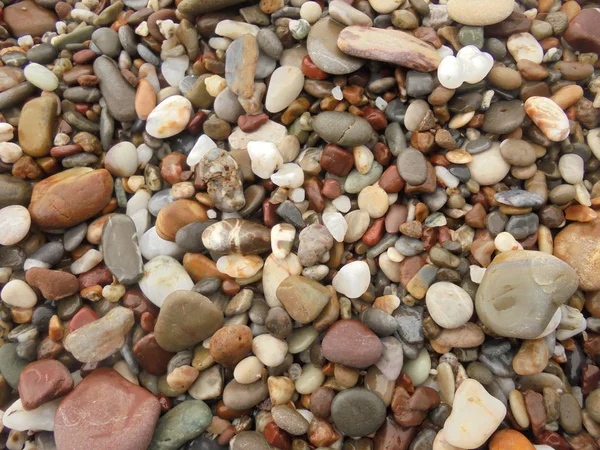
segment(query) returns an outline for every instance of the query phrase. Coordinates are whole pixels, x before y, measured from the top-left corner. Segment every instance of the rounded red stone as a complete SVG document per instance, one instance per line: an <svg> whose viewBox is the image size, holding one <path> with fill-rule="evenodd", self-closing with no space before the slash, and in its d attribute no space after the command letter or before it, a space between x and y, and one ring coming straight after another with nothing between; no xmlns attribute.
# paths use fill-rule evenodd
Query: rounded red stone
<svg viewBox="0 0 600 450"><path fill-rule="evenodd" d="M71 333L80 328L98 319L97 313L91 309L86 307L83 307L75 314L69 323L69 332Z"/></svg>
<svg viewBox="0 0 600 450"><path fill-rule="evenodd" d="M324 357L331 362L342 364L346 366L358 368L365 368L370 366L378 361L382 353L383 347L377 335L361 322L353 319L339 321L333 324L327 331L322 342L322 349Z"/></svg>
<svg viewBox="0 0 600 450"><path fill-rule="evenodd" d="M27 365L20 374L18 388L20 399L25 410L31 410L36 408L45 403L65 395L72 390L74 382L69 371L66 366L57 360L46 359L33 362Z"/></svg>

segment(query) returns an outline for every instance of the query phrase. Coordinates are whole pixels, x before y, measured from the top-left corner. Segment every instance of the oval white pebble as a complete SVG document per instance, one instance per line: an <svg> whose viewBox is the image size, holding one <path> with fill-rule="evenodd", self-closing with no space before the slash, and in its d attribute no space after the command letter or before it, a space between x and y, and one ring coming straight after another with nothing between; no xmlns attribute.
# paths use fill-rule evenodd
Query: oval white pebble
<svg viewBox="0 0 600 450"><path fill-rule="evenodd" d="M181 95L174 95L164 100L155 107L147 118L145 130L151 135L156 138L163 139L174 136L184 130L190 119L193 110L191 102Z"/></svg>
<svg viewBox="0 0 600 450"><path fill-rule="evenodd" d="M440 326L447 329L457 328L468 322L472 315L474 307L473 301L467 292L460 287L450 282L437 282L430 286L426 294L426 304L429 312L433 320Z"/></svg>
<svg viewBox="0 0 600 450"><path fill-rule="evenodd" d="M31 84L44 91L53 91L57 89L59 84L59 81L56 75L51 71L45 67L37 63L30 63L25 67L24 72L25 77Z"/></svg>
<svg viewBox="0 0 600 450"><path fill-rule="evenodd" d="M26 236L30 229L31 225L31 217L28 209L20 205L11 205L0 209L0 245L10 246L18 243Z"/></svg>
<svg viewBox="0 0 600 450"><path fill-rule="evenodd" d="M332 281L332 285L336 291L350 298L358 298L366 292L370 284L371 276L369 265L364 261L354 261L341 267L335 276Z"/></svg>
<svg viewBox="0 0 600 450"><path fill-rule="evenodd" d="M263 334L254 338L252 342L252 351L263 364L268 367L276 367L282 364L288 351L288 345L286 341L277 338L269 334Z"/></svg>
<svg viewBox="0 0 600 450"><path fill-rule="evenodd" d="M0 293L0 297L4 303L12 307L25 308L32 308L37 302L37 295L27 283L21 280L13 279L5 285Z"/></svg>

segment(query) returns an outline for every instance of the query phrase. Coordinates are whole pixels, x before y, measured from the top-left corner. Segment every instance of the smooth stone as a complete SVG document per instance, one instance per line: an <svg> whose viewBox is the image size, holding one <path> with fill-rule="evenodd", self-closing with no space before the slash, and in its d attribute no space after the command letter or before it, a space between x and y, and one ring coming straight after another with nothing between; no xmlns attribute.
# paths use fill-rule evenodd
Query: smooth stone
<svg viewBox="0 0 600 450"><path fill-rule="evenodd" d="M242 172L236 160L229 153L219 148L215 148L208 151L201 159L199 163L198 178L200 181L206 183L208 193L217 208L224 212L234 212L239 210L245 206L245 199L243 191L243 177Z"/></svg>
<svg viewBox="0 0 600 450"><path fill-rule="evenodd" d="M408 147L399 153L396 163L400 176L407 182L413 185L418 185L422 184L426 181L428 172L425 158L421 152L411 147Z"/></svg>
<svg viewBox="0 0 600 450"><path fill-rule="evenodd" d="M136 147L131 142L120 142L109 149L105 156L104 162L106 169L110 171L113 175L123 177L129 177L135 174L140 164Z"/></svg>
<svg viewBox="0 0 600 450"><path fill-rule="evenodd" d="M40 431L54 431L55 427L55 416L59 403L62 399L57 399L44 404L33 410L25 410L19 398L3 413L3 426L7 427L15 432Z"/></svg>
<svg viewBox="0 0 600 450"><path fill-rule="evenodd" d="M490 395L480 383L472 379L468 379L463 381L455 393L452 412L446 421L443 429L446 440L450 444L463 449L474 449L485 443L502 422L506 414L506 408L502 402Z"/></svg>
<svg viewBox="0 0 600 450"><path fill-rule="evenodd" d="M282 259L276 258L273 254L269 255L265 261L263 268L263 275L262 279L263 289L266 301L270 307L283 306L277 296L277 290L282 281L292 275L300 275L302 271L302 267L296 254L291 253Z"/></svg>
<svg viewBox="0 0 600 450"><path fill-rule="evenodd" d="M480 185L487 186L495 184L501 181L510 172L510 166L504 159L500 151L500 146L498 143L494 143L489 150L473 155L472 161L466 165L471 173L471 178L479 183Z"/></svg>
<svg viewBox="0 0 600 450"><path fill-rule="evenodd" d="M436 70L442 59L433 46L409 34L399 30L356 26L345 27L340 33L337 42L338 48L347 55L395 64L422 72L428 72Z"/></svg>
<svg viewBox="0 0 600 450"><path fill-rule="evenodd" d="M143 276L139 281L139 285L142 291L151 302L160 307L165 299L173 292L180 290L188 291L192 289L194 283L186 271L180 263L172 257L160 255L147 262L143 268Z"/></svg>
<svg viewBox="0 0 600 450"><path fill-rule="evenodd" d="M350 298L357 298L364 294L369 287L371 275L368 264L363 261L354 261L341 267L335 276L332 281L332 285L336 291Z"/></svg>
<svg viewBox="0 0 600 450"><path fill-rule="evenodd" d="M525 32L512 34L508 39L507 44L507 48L517 63L523 60L531 61L536 64L541 64L543 60L544 52L543 48L534 36L527 32Z"/></svg>
<svg viewBox="0 0 600 450"><path fill-rule="evenodd" d="M232 442L231 446L231 450L270 450L271 448L269 444L264 437L262 433L257 432L253 431L243 431L235 436Z"/></svg>
<svg viewBox="0 0 600 450"><path fill-rule="evenodd" d="M155 425L160 413L160 405L156 397L146 390L128 381L112 369L102 368L94 371L83 380L76 387L60 404L55 416L55 437L58 448L72 450L84 447L92 449L101 448L119 448L129 450L147 446L150 442ZM87 419L94 417L92 424ZM99 398L98 392L103 393Z"/></svg>
<svg viewBox="0 0 600 450"><path fill-rule="evenodd" d="M283 280L276 289L276 296L293 319L303 324L309 323L316 319L321 312L325 307L331 297L331 292L320 283L312 279L297 275L291 275Z"/></svg>
<svg viewBox="0 0 600 450"><path fill-rule="evenodd" d="M276 405L271 410L271 414L276 425L280 428L294 436L302 435L307 433L309 429L309 422L296 410L286 405Z"/></svg>
<svg viewBox="0 0 600 450"><path fill-rule="evenodd" d="M70 228L92 217L101 211L110 200L113 189L113 181L108 171L102 169L94 170L90 168L74 168L56 174L45 179L34 186L29 209L33 222L42 228L49 229L55 229Z"/></svg>
<svg viewBox="0 0 600 450"><path fill-rule="evenodd" d="M521 100L512 100L508 101L500 101L492 104L489 109L485 112L484 122L481 128L486 132L500 135L509 133L521 126L526 115L524 105Z"/></svg>
<svg viewBox="0 0 600 450"><path fill-rule="evenodd" d="M569 136L570 130L569 121L564 111L551 99L545 97L531 96L525 102L525 111L532 121L537 125L547 138L554 142L560 142L564 140Z"/></svg>
<svg viewBox="0 0 600 450"><path fill-rule="evenodd" d="M192 291L179 290L171 293L163 302L154 329L156 339L160 346L166 350L174 352L182 351L199 343L209 337L223 325L223 314L207 297Z"/></svg>
<svg viewBox="0 0 600 450"><path fill-rule="evenodd" d="M253 254L261 253L271 250L270 242L271 234L269 229L262 225L249 221L238 219L225 219L210 226L202 233L202 241L207 249L218 254L234 253Z"/></svg>
<svg viewBox="0 0 600 450"><path fill-rule="evenodd" d="M473 301L466 291L454 284L447 282L437 282L430 286L426 294L426 300L427 308L431 316L436 323L443 328L450 329L457 328L465 324L471 317L473 313L474 307Z"/></svg>
<svg viewBox="0 0 600 450"><path fill-rule="evenodd" d="M323 339L322 346L323 355L331 362L342 364L350 367L365 368L370 366L378 361L383 351L383 345L377 336L365 325L361 322L351 319L335 322L327 331Z"/></svg>
<svg viewBox="0 0 600 450"><path fill-rule="evenodd" d="M41 360L30 363L26 366L20 374L18 387L20 399L25 410L32 410L48 402L65 395L72 390L74 383L69 371L61 362L54 360Z"/></svg>
<svg viewBox="0 0 600 450"><path fill-rule="evenodd" d="M338 393L333 400L331 407L331 415L334 423L339 430L350 437L362 437L374 432L382 425L385 420L386 412L386 407L384 403L377 394L366 389L362 388L351 388Z"/></svg>
<svg viewBox="0 0 600 450"><path fill-rule="evenodd" d="M208 220L201 222L193 222L179 229L175 236L175 241L178 247L182 249L183 251L191 253L200 253L205 251L206 249L202 241L202 234L206 228L216 223L216 221Z"/></svg>
<svg viewBox="0 0 600 450"><path fill-rule="evenodd" d="M14 389L18 388L20 374L29 362L24 360L17 355L17 344L8 342L0 346L0 372L10 387Z"/></svg>
<svg viewBox="0 0 600 450"><path fill-rule="evenodd" d="M157 234L156 227L152 227L143 233L139 241L140 250L142 255L145 259L150 260L158 256L168 256L178 260L180 260L186 251L176 243L163 239ZM148 220L146 215L146 220Z"/></svg>
<svg viewBox="0 0 600 450"><path fill-rule="evenodd" d="M105 264L120 283L127 285L136 283L143 274L143 264L142 257L138 243L136 228L134 223L131 218L123 214L115 214L108 219L103 228L101 245Z"/></svg>
<svg viewBox="0 0 600 450"><path fill-rule="evenodd" d="M328 142L342 146L355 146L367 144L372 137L373 130L370 124L364 119L346 112L324 111L319 114L314 118L312 123L314 131L323 139Z"/></svg>
<svg viewBox="0 0 600 450"><path fill-rule="evenodd" d="M134 317L133 312L129 309L121 307L115 307L106 314L105 316L79 328L68 335L64 342L65 349L71 353L79 361L86 363L91 363L100 361L111 355L116 351L124 344L126 333L133 327L134 321Z"/></svg>
<svg viewBox="0 0 600 450"><path fill-rule="evenodd" d="M209 407L202 400L188 400L179 404L171 409L158 420L151 442L147 450L177 450L188 441L197 437L204 432L211 422L213 416Z"/></svg>
<svg viewBox="0 0 600 450"><path fill-rule="evenodd" d="M185 97L178 95L174 95L164 100L154 108L148 117L145 129L147 133L156 138L163 139L176 135L185 129L190 119L193 109L191 102Z"/></svg>
<svg viewBox="0 0 600 450"><path fill-rule="evenodd" d="M26 66L24 73L27 80L38 88L44 91L53 91L57 89L59 81L55 74L41 64L31 63Z"/></svg>
<svg viewBox="0 0 600 450"><path fill-rule="evenodd" d="M373 22L369 16L363 12L353 7L344 1L340 0L332 0L329 4L329 14L331 18L340 23L347 26L354 25L372 26Z"/></svg>
<svg viewBox="0 0 600 450"><path fill-rule="evenodd" d="M111 58L103 55L96 59L93 64L94 74L98 77L103 98L112 117L119 121L128 122L135 120L137 116L135 109L135 90L125 79L122 75L117 65Z"/></svg>
<svg viewBox="0 0 600 450"><path fill-rule="evenodd" d="M52 145L52 137L55 125L56 117L56 99L50 97L39 97L28 102L24 105L19 118L19 144L25 154L34 157L39 157L46 156L49 152Z"/></svg>
<svg viewBox="0 0 600 450"><path fill-rule="evenodd" d="M594 291L600 289L600 282L596 276L597 271L600 266L600 261L596 256L598 247L600 249L600 220L596 219L587 223L572 223L559 232L554 241L554 254L576 270L579 280L579 288L586 291Z"/></svg>
<svg viewBox="0 0 600 450"><path fill-rule="evenodd" d="M18 205L12 205L0 209L0 245L10 246L18 243L25 238L31 227L31 217L28 210L24 206Z"/></svg>
<svg viewBox="0 0 600 450"><path fill-rule="evenodd" d="M59 300L69 296L75 294L79 291L79 281L75 276L67 272L51 270L37 267L33 267L26 271L26 280L28 284L35 288L39 289L45 299L53 301Z"/></svg>
<svg viewBox="0 0 600 450"><path fill-rule="evenodd" d="M283 66L278 68L272 73L269 84L265 100L265 106L266 110L272 113L277 113L288 107L298 96L301 92L304 84L304 75L299 68L291 66Z"/></svg>
<svg viewBox="0 0 600 450"><path fill-rule="evenodd" d="M223 392L223 401L226 406L233 409L242 410L252 408L265 399L269 395L267 383L262 380L260 380L250 384L241 384L234 380L233 380L228 383Z"/></svg>
<svg viewBox="0 0 600 450"><path fill-rule="evenodd" d="M381 372L385 378L392 381L396 380L402 371L404 360L402 344L396 337L390 336L381 338L381 342L383 346L383 350L380 358L375 365Z"/></svg>
<svg viewBox="0 0 600 450"><path fill-rule="evenodd" d="M478 290L475 303L479 319L496 334L507 337L516 337L522 339L535 339L542 333L558 309L576 290L578 285L575 271L556 257L535 251L508 251L498 255L488 267Z"/></svg>
<svg viewBox="0 0 600 450"><path fill-rule="evenodd" d="M540 195L536 193L518 189L514 189L512 190L499 192L493 197L500 203L506 205L517 207L531 207L543 205L545 202L544 198Z"/></svg>
<svg viewBox="0 0 600 450"><path fill-rule="evenodd" d="M7 206L16 205L28 206L29 204L32 192L32 186L24 180L20 178L5 174L0 174L0 207L3 208Z"/></svg>
<svg viewBox="0 0 600 450"><path fill-rule="evenodd" d="M40 6L34 1L26 0L17 4L11 4L4 9L3 18L9 30L14 37L20 37L28 35L35 37L40 37L45 33L51 31L55 31L55 23L58 19L53 12Z"/></svg>
<svg viewBox="0 0 600 450"><path fill-rule="evenodd" d="M112 58L117 58L121 50L121 45L118 33L110 28L100 28L93 32L91 39L93 43L103 54Z"/></svg>
<svg viewBox="0 0 600 450"><path fill-rule="evenodd" d="M327 73L335 75L342 75L354 72L361 68L365 61L346 54L341 51L337 44L338 37L344 28L329 17L325 17L313 25L308 35L306 46L311 59L316 66Z"/></svg>
<svg viewBox="0 0 600 450"><path fill-rule="evenodd" d="M497 1L481 0L449 0L447 6L448 15L455 21L464 25L479 26L483 26L492 25L501 22L509 16L513 12L515 3L514 0L501 0Z"/></svg>

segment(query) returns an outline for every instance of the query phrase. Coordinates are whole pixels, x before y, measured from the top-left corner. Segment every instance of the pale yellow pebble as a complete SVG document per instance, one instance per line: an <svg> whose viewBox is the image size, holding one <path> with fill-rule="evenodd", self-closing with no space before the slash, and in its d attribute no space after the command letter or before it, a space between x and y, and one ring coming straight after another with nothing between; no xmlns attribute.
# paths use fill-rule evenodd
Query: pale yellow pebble
<svg viewBox="0 0 600 450"><path fill-rule="evenodd" d="M112 303L116 303L124 296L126 289L124 285L120 284L113 284L111 285L107 285L102 288L102 296L107 300Z"/></svg>
<svg viewBox="0 0 600 450"><path fill-rule="evenodd" d="M225 79L218 75L213 75L205 79L205 84L207 92L213 97L217 97L219 93L227 87L227 83Z"/></svg>

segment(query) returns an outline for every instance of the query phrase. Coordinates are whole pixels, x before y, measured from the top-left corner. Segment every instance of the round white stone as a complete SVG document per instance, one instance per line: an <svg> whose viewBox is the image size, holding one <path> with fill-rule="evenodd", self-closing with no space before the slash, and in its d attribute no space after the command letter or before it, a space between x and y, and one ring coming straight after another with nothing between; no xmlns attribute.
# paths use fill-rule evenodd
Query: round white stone
<svg viewBox="0 0 600 450"><path fill-rule="evenodd" d="M369 286L371 279L371 274L368 264L364 261L354 261L352 262L341 267L341 268L332 280L332 285L336 291L344 295L349 298L358 298L366 292Z"/></svg>
<svg viewBox="0 0 600 450"><path fill-rule="evenodd" d="M194 285L193 281L180 263L174 259L168 256L160 255L147 262L144 266L144 274L139 283L140 288L146 297L157 306L160 307L167 296L173 292L179 290L191 290Z"/></svg>
<svg viewBox="0 0 600 450"><path fill-rule="evenodd" d="M462 61L456 57L449 54L448 56L444 57L440 63L437 70L437 75L441 85L448 89L455 89L461 86L464 80Z"/></svg>
<svg viewBox="0 0 600 450"><path fill-rule="evenodd" d="M575 184L583 181L584 171L584 162L582 158L577 154L571 153L571 154L563 154L559 160L558 168L562 178L569 184Z"/></svg>
<svg viewBox="0 0 600 450"><path fill-rule="evenodd" d="M14 127L8 123L4 122L5 123L0 123L0 142L6 142L11 140L14 136Z"/></svg>
<svg viewBox="0 0 600 450"><path fill-rule="evenodd" d="M264 367L263 363L255 356L249 356L238 363L235 368L233 376L236 381L241 384L250 384L260 379L263 371Z"/></svg>
<svg viewBox="0 0 600 450"><path fill-rule="evenodd" d="M174 242L163 239L157 234L155 227L152 227L143 233L139 241L140 250L142 255L145 259L150 260L160 255L164 255L180 260L186 252L182 249Z"/></svg>
<svg viewBox="0 0 600 450"><path fill-rule="evenodd" d="M474 307L473 301L467 292L460 287L450 282L437 282L430 286L426 294L426 304L429 312L433 320L441 327L447 329L453 329L461 326L468 322L472 315Z"/></svg>
<svg viewBox="0 0 600 450"><path fill-rule="evenodd" d="M59 84L59 81L56 75L51 71L42 65L35 63L30 63L25 67L24 72L25 77L31 84L44 91L53 91L57 89Z"/></svg>
<svg viewBox="0 0 600 450"><path fill-rule="evenodd" d="M5 285L0 293L0 297L4 303L12 307L25 308L32 308L37 302L37 295L27 283L21 280L13 279Z"/></svg>
<svg viewBox="0 0 600 450"><path fill-rule="evenodd" d="M296 229L290 224L285 223L283 224L277 224L271 228L271 246L273 255L279 259L283 259L290 253L296 234Z"/></svg>
<svg viewBox="0 0 600 450"><path fill-rule="evenodd" d="M10 246L16 244L25 238L31 227L31 217L28 209L20 205L11 205L0 209L0 245Z"/></svg>
<svg viewBox="0 0 600 450"><path fill-rule="evenodd" d="M506 416L506 407L501 401L490 395L480 383L473 379L465 379L455 393L452 412L444 424L444 434L448 443L457 447L465 449L474 449L484 444L500 425Z"/></svg>
<svg viewBox="0 0 600 450"><path fill-rule="evenodd" d="M206 134L202 134L198 139L194 145L192 149L188 155L186 162L188 166L192 167L199 163L203 156L209 151L217 147L216 143L208 136Z"/></svg>
<svg viewBox="0 0 600 450"><path fill-rule="evenodd" d="M130 177L136 173L139 163L137 149L133 143L124 141L117 144L110 148L106 154L105 159L105 167L114 175L120 177Z"/></svg>
<svg viewBox="0 0 600 450"><path fill-rule="evenodd" d="M268 367L276 367L282 364L288 351L288 345L286 341L277 338L269 334L263 334L254 338L252 342L252 351L263 364Z"/></svg>
<svg viewBox="0 0 600 450"><path fill-rule="evenodd" d="M406 360L402 368L402 373L408 374L412 382L415 387L422 384L429 378L429 373L431 369L431 359L427 349L423 348L414 360Z"/></svg>
<svg viewBox="0 0 600 450"><path fill-rule="evenodd" d="M23 154L21 147L17 144L10 142L0 142L0 160L5 163L10 164L15 163Z"/></svg>
<svg viewBox="0 0 600 450"><path fill-rule="evenodd" d="M467 165L471 172L471 178L479 183L480 185L487 186L495 184L501 181L508 173L510 169L510 165L505 161L500 152L500 145L496 141L489 150L473 155L472 161Z"/></svg>
<svg viewBox="0 0 600 450"><path fill-rule="evenodd" d="M265 141L252 141L247 143L247 149L251 162L251 168L254 174L263 179L269 179L277 169L283 165L283 159L276 145L273 143Z"/></svg>
<svg viewBox="0 0 600 450"><path fill-rule="evenodd" d="M304 2L300 8L300 17L305 20L312 24L316 22L320 18L322 11L321 6L316 2L312 1Z"/></svg>
<svg viewBox="0 0 600 450"><path fill-rule="evenodd" d="M272 113L277 113L288 107L298 96L302 90L304 85L304 75L299 68L292 66L283 66L276 69L271 76L265 100L265 108Z"/></svg>
<svg viewBox="0 0 600 450"><path fill-rule="evenodd" d="M156 138L163 139L174 136L184 130L190 119L193 110L191 102L181 95L174 95L164 100L155 107L148 117L145 130L152 136Z"/></svg>

